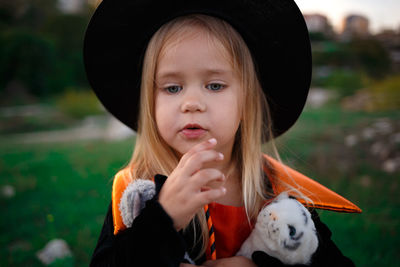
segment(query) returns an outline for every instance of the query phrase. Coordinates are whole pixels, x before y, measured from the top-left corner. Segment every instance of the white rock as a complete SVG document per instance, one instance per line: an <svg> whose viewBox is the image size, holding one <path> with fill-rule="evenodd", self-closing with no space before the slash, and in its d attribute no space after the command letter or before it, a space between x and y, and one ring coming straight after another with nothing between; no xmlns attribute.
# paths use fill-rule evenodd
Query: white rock
<svg viewBox="0 0 400 267"><path fill-rule="evenodd" d="M383 170L388 173L393 173L395 172L399 169L400 165L400 158L393 158L395 159L390 159L386 160L383 164Z"/></svg>
<svg viewBox="0 0 400 267"><path fill-rule="evenodd" d="M390 122L386 119L381 119L374 123L374 127L379 133L384 134L388 134L392 132L393 132L393 127Z"/></svg>
<svg viewBox="0 0 400 267"><path fill-rule="evenodd" d="M381 142L378 142L374 143L371 147L371 151L370 149L371 154L376 155L378 155L383 148L383 144Z"/></svg>
<svg viewBox="0 0 400 267"><path fill-rule="evenodd" d="M307 105L313 108L317 108L321 107L331 100L332 99L333 99L338 96L337 95L334 91L320 88L311 88L309 92L309 94L307 98Z"/></svg>
<svg viewBox="0 0 400 267"><path fill-rule="evenodd" d="M380 142L378 141L371 146L371 150L370 150L373 155L378 156L382 159L386 159L389 156L390 152L390 146L382 142Z"/></svg>
<svg viewBox="0 0 400 267"><path fill-rule="evenodd" d="M15 196L15 190L13 186L9 185L4 185L3 187L2 185L1 191L1 195L6 198L13 198L11 197Z"/></svg>
<svg viewBox="0 0 400 267"><path fill-rule="evenodd" d="M350 135L345 137L345 142L346 146L351 147L352 147L358 143L358 139L356 135Z"/></svg>
<svg viewBox="0 0 400 267"><path fill-rule="evenodd" d="M364 140L369 140L375 137L376 133L376 130L372 128L364 128L362 132L362 136Z"/></svg>
<svg viewBox="0 0 400 267"><path fill-rule="evenodd" d="M390 136L390 138L391 142L396 144L400 143L400 133L396 133Z"/></svg>
<svg viewBox="0 0 400 267"><path fill-rule="evenodd" d="M72 255L72 254L65 240L59 239L54 239L50 241L49 241L46 245L42 250L38 251L36 255L43 264L48 265L55 261L57 259L61 259Z"/></svg>

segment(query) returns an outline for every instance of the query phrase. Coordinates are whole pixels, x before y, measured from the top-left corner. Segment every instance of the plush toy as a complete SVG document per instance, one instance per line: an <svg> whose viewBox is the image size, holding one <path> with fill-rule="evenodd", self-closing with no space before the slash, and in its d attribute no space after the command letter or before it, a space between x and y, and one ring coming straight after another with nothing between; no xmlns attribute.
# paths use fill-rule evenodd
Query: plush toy
<svg viewBox="0 0 400 267"><path fill-rule="evenodd" d="M140 212L145 206L146 201L152 199L156 193L156 188L154 182L149 180L137 179L130 183L124 191L120 202L119 207L121 214L122 220L126 227L131 227L134 219L140 214ZM195 264L190 257L186 251L184 258L188 263Z"/></svg>
<svg viewBox="0 0 400 267"><path fill-rule="evenodd" d="M122 220L126 227L131 227L134 219L139 215L141 210L145 207L145 202L153 198L156 193L155 185L153 181L149 180L140 179L136 179L135 181L130 183L125 190L121 198L120 202L119 207L121 214Z"/></svg>
<svg viewBox="0 0 400 267"><path fill-rule="evenodd" d="M263 208L258 215L257 221L253 230L249 237L245 240L237 254L251 259L253 252L258 251L262 251L275 258L279 259L282 263L291 265L296 264L309 264L312 256L318 247L318 239L314 223L308 210L299 202L295 199L290 197L285 193L282 193L271 203Z"/></svg>
<svg viewBox="0 0 400 267"><path fill-rule="evenodd" d="M262 251L286 264L305 264L309 263L312 255L316 250L318 246L318 240L314 224L311 218L309 211L300 203L296 200L289 197L286 193L282 193L270 204L264 207L258 216L255 227L250 235L246 240L237 254L251 259L253 252L258 251ZM155 185L152 181L140 179L137 179L128 185L122 196L119 207L123 221L126 227L131 227L134 219L138 216L145 205L146 201L152 199L156 193ZM186 253L184 258L190 263L195 264Z"/></svg>

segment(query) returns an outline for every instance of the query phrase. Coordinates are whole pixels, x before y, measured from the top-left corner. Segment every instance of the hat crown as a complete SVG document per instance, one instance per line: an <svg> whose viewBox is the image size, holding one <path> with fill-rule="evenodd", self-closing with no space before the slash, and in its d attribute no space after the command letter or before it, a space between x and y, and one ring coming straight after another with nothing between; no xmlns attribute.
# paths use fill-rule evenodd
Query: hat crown
<svg viewBox="0 0 400 267"><path fill-rule="evenodd" d="M197 13L217 17L226 21L241 34L252 55L260 83L265 94L271 110L274 136L278 136L289 129L298 118L304 106L308 92L311 79L311 49L307 28L302 15L293 0L173 0L169 1L151 0L103 0L92 17L86 32L84 44L84 57L85 67L88 79L94 91L107 110L129 127L136 130L139 108L141 73L141 69L143 58L148 42L156 31L165 23L177 17Z"/></svg>

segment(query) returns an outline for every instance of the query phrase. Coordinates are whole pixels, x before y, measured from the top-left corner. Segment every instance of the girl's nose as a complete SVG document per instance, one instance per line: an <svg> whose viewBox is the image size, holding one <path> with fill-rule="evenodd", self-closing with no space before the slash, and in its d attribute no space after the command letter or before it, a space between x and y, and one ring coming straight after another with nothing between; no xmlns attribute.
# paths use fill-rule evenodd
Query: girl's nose
<svg viewBox="0 0 400 267"><path fill-rule="evenodd" d="M187 93L187 95L185 95L181 106L181 111L184 112L203 112L206 110L206 106L200 95L195 93Z"/></svg>
<svg viewBox="0 0 400 267"><path fill-rule="evenodd" d="M184 112L204 112L205 110L205 105L199 102L200 101L191 100L189 101L185 101L182 105L181 111Z"/></svg>

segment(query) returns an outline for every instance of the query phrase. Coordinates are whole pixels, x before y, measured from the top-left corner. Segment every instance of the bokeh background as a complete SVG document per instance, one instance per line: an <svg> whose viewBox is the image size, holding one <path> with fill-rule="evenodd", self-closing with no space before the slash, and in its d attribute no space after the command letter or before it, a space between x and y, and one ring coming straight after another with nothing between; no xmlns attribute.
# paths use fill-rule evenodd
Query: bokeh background
<svg viewBox="0 0 400 267"><path fill-rule="evenodd" d="M135 135L106 113L91 91L85 77L82 60L82 38L89 19L99 1L75 0L0 0L0 266L87 266L99 234L109 202L113 175L128 162L135 142ZM399 196L400 152L400 21L396 16L400 11L398 1L383 0L379 1L297 0L298 5L305 15L312 42L314 67L312 86L305 110L298 122L287 134L276 141L284 162L306 174L354 202L363 209L363 214L346 214L320 211L322 219L332 230L334 240L345 255L351 257L358 266L400 266L400 200ZM43 249L50 241L58 255L43 253Z"/></svg>

